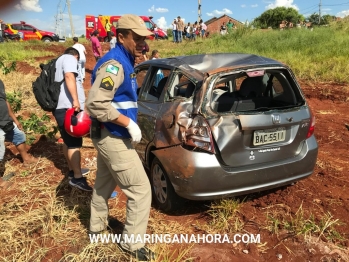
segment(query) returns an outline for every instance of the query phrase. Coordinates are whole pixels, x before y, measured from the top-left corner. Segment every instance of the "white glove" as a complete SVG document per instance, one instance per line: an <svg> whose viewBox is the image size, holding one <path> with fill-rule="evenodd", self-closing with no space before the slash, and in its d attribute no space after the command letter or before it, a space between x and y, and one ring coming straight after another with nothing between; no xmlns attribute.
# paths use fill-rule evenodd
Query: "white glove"
<svg viewBox="0 0 349 262"><path fill-rule="evenodd" d="M131 119L127 127L128 131L132 138L132 142L140 143L142 136L141 131L138 125Z"/></svg>

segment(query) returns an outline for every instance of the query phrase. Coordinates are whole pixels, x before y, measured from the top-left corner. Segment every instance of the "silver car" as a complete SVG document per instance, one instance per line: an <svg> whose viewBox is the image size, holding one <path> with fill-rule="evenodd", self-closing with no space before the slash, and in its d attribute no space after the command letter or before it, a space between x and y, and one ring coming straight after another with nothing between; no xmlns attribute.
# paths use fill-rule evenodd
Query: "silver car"
<svg viewBox="0 0 349 262"><path fill-rule="evenodd" d="M145 166L150 172L150 178L155 202L160 209L169 211L177 208L183 199L200 200L209 200L259 191L286 185L309 176L313 171L317 159L318 147L314 134L315 119L310 109L291 69L278 61L256 55L233 53L211 54L186 56L146 61L136 67L138 90L138 121L143 137L141 143L135 147Z"/></svg>

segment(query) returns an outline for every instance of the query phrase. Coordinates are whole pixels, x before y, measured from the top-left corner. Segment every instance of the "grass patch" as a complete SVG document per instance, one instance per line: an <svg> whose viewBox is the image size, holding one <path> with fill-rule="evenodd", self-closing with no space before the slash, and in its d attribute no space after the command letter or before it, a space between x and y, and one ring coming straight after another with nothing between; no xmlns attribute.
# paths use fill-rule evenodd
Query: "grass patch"
<svg viewBox="0 0 349 262"><path fill-rule="evenodd" d="M244 222L239 215L241 204L239 199L231 198L223 199L214 201L210 206L209 210L206 211L207 223L200 228L209 234L224 233L234 233L241 232L244 226Z"/></svg>
<svg viewBox="0 0 349 262"><path fill-rule="evenodd" d="M317 241L318 240L322 239L333 243L337 243L345 239L340 235L335 227L343 224L338 220L340 219L335 219L330 213L326 213L321 217L316 219L313 214L306 215L302 205L298 209L294 215L286 205L278 205L273 207L270 212L267 212L267 225L265 228L272 233L277 235L281 232L286 232L291 235L304 237L304 239L309 239L312 237L317 237Z"/></svg>

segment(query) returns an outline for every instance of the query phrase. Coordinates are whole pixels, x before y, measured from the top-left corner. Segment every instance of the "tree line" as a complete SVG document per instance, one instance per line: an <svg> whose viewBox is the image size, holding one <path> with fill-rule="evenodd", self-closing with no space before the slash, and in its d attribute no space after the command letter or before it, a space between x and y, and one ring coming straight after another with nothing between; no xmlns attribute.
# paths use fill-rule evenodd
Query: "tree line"
<svg viewBox="0 0 349 262"><path fill-rule="evenodd" d="M267 10L258 17L254 19L255 20L251 23L254 27L263 29L270 28L279 28L281 24L286 22L292 24L296 25L297 24L310 23L314 25L325 25L331 22L336 20L336 16L329 15L327 14L320 17L318 13L314 13L308 17L304 17L301 13L300 15L297 10L293 8L279 7Z"/></svg>

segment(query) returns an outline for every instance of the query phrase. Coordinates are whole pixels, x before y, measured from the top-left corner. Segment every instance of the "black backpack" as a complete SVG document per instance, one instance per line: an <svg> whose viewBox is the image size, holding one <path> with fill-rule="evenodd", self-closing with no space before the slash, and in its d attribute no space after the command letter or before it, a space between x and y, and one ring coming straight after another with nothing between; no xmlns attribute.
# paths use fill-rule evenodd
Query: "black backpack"
<svg viewBox="0 0 349 262"><path fill-rule="evenodd" d="M55 110L57 106L61 87L61 84L65 81L64 79L60 82L55 82L56 62L59 57L54 59L53 59L46 64L40 64L40 67L42 70L39 77L32 83L33 92L38 103L42 109L46 111L51 112Z"/></svg>

